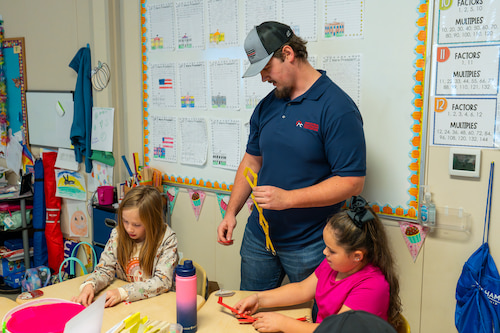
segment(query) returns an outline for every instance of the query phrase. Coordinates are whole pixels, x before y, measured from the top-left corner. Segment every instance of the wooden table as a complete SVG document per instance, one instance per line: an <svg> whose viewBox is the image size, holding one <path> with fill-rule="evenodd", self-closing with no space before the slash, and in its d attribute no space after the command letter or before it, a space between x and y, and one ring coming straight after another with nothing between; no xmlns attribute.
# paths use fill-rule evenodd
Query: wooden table
<svg viewBox="0 0 500 333"><path fill-rule="evenodd" d="M0 320L1 321L7 312L19 305L14 301L8 298L4 297L0 297ZM0 324L1 325L2 324L0 321Z"/></svg>
<svg viewBox="0 0 500 333"><path fill-rule="evenodd" d="M105 308L102 328L101 332L105 332L129 315L140 312L141 317L147 315L148 319L166 321L172 323L176 322L176 292L168 292L151 298L129 303L122 302L110 308ZM68 300L79 294L79 286L85 280L86 276L80 276L61 283L49 286L41 289L45 295L35 299L46 298L58 298ZM119 279L115 279L112 284L98 294L96 298L100 296L105 290L119 287L128 283ZM205 302L204 297L197 295L197 302L198 310L202 307ZM27 302L17 299L17 303Z"/></svg>
<svg viewBox="0 0 500 333"><path fill-rule="evenodd" d="M230 310L217 303L218 299L214 291L209 297L205 304L198 312L198 328L197 333L221 333L250 332L255 333L256 331L251 324L240 324ZM299 305L290 307L267 309L260 311L273 311L295 318L300 318L306 316L311 317L313 301L312 301ZM235 291L235 295L223 298L224 303L230 306L234 306L239 300L255 293L252 291Z"/></svg>

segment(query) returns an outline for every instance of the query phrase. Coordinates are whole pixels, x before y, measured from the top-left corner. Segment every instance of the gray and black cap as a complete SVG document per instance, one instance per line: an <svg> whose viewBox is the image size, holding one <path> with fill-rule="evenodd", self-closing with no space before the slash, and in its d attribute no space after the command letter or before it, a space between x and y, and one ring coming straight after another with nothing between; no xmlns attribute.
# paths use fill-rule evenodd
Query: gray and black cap
<svg viewBox="0 0 500 333"><path fill-rule="evenodd" d="M251 64L244 74L243 78L258 75L267 64L276 51L287 42L289 41L294 34L292 30L288 25L273 21L268 21L254 27L247 36L244 43L244 49Z"/></svg>

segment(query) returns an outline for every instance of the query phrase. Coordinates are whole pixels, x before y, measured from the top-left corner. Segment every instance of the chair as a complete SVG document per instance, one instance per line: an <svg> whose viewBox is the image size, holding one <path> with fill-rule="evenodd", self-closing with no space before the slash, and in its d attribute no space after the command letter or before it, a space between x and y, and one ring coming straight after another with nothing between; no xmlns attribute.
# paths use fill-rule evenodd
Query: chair
<svg viewBox="0 0 500 333"><path fill-rule="evenodd" d="M199 264L191 259L187 258L182 258L179 264L184 264L185 259L186 260L191 260L196 270L197 284L197 294L201 295L205 300L208 298L208 280L206 272L204 268Z"/></svg>
<svg viewBox="0 0 500 333"><path fill-rule="evenodd" d="M403 313L399 313L400 325L396 328L397 333L411 333L410 325L409 324L407 320L402 314Z"/></svg>

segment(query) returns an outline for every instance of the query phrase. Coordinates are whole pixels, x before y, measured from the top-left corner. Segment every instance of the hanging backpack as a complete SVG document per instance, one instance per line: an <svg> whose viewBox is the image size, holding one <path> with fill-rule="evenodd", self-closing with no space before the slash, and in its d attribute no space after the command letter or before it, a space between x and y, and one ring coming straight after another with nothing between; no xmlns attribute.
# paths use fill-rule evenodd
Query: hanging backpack
<svg viewBox="0 0 500 333"><path fill-rule="evenodd" d="M485 221L483 232L483 243L469 258L463 267L462 273L458 281L456 291L456 298L455 325L459 333L481 333L500 332L500 276L494 261L489 251L488 240L490 221L494 163L492 161L490 171L486 208Z"/></svg>

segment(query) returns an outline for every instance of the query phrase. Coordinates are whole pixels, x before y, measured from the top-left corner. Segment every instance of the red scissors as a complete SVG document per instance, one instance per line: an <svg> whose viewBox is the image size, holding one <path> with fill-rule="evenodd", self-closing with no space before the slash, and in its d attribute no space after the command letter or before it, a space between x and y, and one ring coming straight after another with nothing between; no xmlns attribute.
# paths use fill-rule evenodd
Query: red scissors
<svg viewBox="0 0 500 333"><path fill-rule="evenodd" d="M218 301L217 303L227 308L233 312L235 314L241 317L242 318L237 318L240 323L252 323L256 321L257 320L255 317L238 312L237 310L230 306L222 302L223 297L219 295ZM306 317L300 317L302 318L297 318L297 320L302 321L306 321L309 319Z"/></svg>

